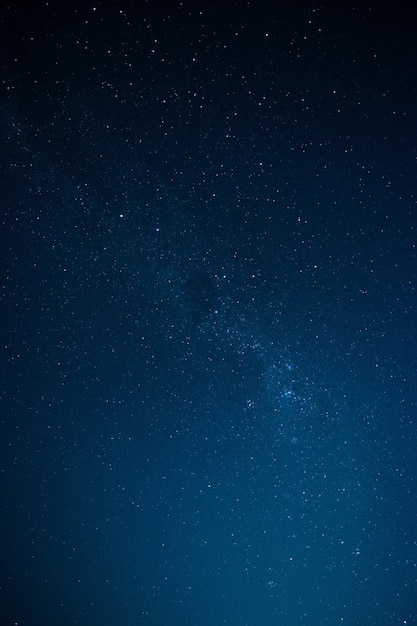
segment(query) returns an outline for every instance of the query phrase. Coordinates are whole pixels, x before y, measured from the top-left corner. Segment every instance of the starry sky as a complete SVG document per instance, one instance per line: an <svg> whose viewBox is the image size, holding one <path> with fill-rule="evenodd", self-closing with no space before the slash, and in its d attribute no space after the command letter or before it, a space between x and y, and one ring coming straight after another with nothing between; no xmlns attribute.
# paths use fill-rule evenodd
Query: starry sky
<svg viewBox="0 0 417 626"><path fill-rule="evenodd" d="M0 12L1 87L0 216L1 343L0 428L1 513L0 608L3 626L220 626L417 625L417 441L416 386L417 173L416 168L417 46L410 8L378 2L214 0L207 2L109 0L61 1L8 2Z"/></svg>

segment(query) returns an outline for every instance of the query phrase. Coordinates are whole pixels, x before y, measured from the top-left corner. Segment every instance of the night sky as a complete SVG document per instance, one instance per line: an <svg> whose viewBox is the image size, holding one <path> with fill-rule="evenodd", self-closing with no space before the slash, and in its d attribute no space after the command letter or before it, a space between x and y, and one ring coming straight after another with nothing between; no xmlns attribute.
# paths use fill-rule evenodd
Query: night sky
<svg viewBox="0 0 417 626"><path fill-rule="evenodd" d="M4 4L0 14L0 275L1 279L0 490L0 626L384 626L417 624L417 167L417 39L409 3L313 1L309 2L102 0L33 2Z"/></svg>

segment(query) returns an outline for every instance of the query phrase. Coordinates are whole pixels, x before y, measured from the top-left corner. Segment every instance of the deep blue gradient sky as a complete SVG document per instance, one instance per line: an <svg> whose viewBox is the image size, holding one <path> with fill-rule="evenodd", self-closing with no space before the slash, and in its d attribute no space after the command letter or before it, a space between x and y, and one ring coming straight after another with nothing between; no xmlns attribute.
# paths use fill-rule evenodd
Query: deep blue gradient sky
<svg viewBox="0 0 417 626"><path fill-rule="evenodd" d="M408 9L379 2L170 2L99 1L10 3L1 13L0 185L1 325L0 443L1 509L0 609L2 626L344 626L417 624L416 304L417 248L416 130L417 44Z"/></svg>

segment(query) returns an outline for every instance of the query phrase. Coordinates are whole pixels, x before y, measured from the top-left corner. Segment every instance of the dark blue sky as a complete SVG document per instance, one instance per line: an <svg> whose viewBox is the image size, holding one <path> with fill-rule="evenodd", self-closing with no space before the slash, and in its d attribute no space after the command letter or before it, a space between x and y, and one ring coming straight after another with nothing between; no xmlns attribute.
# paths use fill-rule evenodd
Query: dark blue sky
<svg viewBox="0 0 417 626"><path fill-rule="evenodd" d="M0 594L2 625L280 626L386 626L417 623L416 453L416 80L417 46L408 9L383 3L280 2L103 2L92 3L15 2L1 12L1 321L1 537Z"/></svg>

